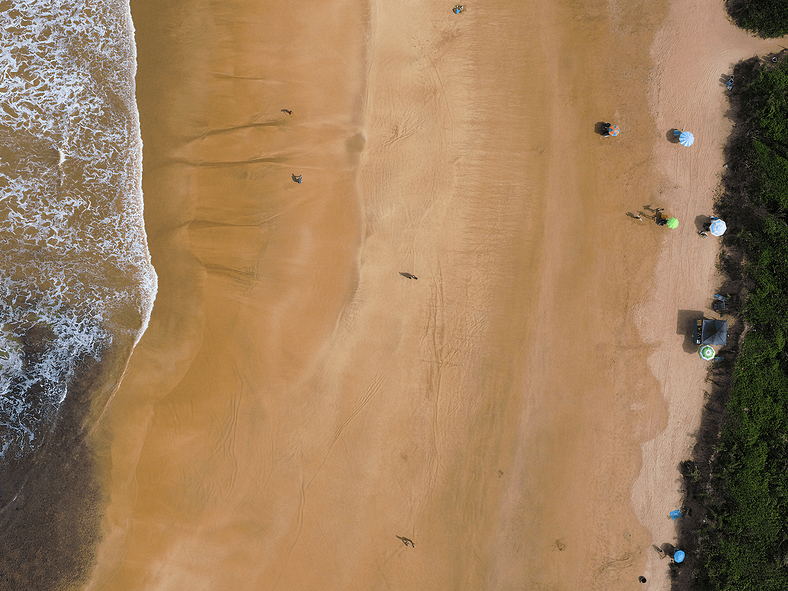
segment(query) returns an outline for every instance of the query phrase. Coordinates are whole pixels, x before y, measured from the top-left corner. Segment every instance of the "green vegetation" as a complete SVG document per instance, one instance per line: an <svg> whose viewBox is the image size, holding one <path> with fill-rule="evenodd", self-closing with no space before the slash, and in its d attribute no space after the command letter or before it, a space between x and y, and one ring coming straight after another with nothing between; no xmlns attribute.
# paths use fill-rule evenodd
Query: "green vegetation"
<svg viewBox="0 0 788 591"><path fill-rule="evenodd" d="M727 287L740 294L734 300L739 326L747 326L734 364L730 358L739 344L734 344L725 363L714 365L709 376L715 386L708 403L694 460L683 464L688 514L681 522L679 546L689 554L684 566L673 565L676 588L722 591L788 591L788 222L788 62L765 65L755 58L736 67L736 78L742 90L730 99L737 122L727 153L728 169L716 210L728 223L729 231L724 238L721 265L729 278Z"/></svg>
<svg viewBox="0 0 788 591"><path fill-rule="evenodd" d="M739 26L765 37L778 37L788 34L788 11L784 0L728 0L727 5L729 13Z"/></svg>

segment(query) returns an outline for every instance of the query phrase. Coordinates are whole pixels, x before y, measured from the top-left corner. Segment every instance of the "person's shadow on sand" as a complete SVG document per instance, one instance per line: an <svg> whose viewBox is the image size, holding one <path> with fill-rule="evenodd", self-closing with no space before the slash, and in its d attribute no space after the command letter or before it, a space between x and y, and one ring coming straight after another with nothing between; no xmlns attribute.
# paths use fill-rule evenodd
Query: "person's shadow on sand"
<svg viewBox="0 0 788 591"><path fill-rule="evenodd" d="M674 128L671 128L666 134L666 138L670 143L677 144L679 143L679 135L674 134L674 131L681 131Z"/></svg>

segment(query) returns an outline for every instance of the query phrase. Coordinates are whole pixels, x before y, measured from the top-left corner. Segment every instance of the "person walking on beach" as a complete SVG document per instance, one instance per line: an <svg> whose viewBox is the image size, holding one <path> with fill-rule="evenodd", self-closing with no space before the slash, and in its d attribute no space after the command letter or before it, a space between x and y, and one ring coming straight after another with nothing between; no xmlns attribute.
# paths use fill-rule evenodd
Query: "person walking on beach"
<svg viewBox="0 0 788 591"><path fill-rule="evenodd" d="M406 546L410 545L410 546L415 548L415 545L413 541L408 538L400 536L394 536L401 540L404 544Z"/></svg>
<svg viewBox="0 0 788 591"><path fill-rule="evenodd" d="M414 275L410 273L404 272L399 272L400 275L406 278L411 279L417 280L419 278Z"/></svg>
<svg viewBox="0 0 788 591"><path fill-rule="evenodd" d="M297 175L293 174L291 176L293 181L300 184L302 183L302 175L295 176Z"/></svg>
<svg viewBox="0 0 788 591"><path fill-rule="evenodd" d="M285 109L281 109L282 112L287 114L291 116L292 116L293 112L292 110Z"/></svg>

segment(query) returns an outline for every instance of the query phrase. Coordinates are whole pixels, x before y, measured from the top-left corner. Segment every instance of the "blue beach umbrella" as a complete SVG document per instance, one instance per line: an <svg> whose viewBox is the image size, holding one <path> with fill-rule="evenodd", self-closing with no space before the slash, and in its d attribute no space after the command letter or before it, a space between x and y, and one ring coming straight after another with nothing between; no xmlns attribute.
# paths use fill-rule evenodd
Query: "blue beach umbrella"
<svg viewBox="0 0 788 591"><path fill-rule="evenodd" d="M673 556L673 558L676 563L680 563L684 560L685 556L684 552L680 550L676 550Z"/></svg>
<svg viewBox="0 0 788 591"><path fill-rule="evenodd" d="M686 131L681 131L679 138L679 143L683 146L688 147L693 144L695 139L693 133Z"/></svg>
<svg viewBox="0 0 788 591"><path fill-rule="evenodd" d="M727 228L726 224L723 220L719 219L714 219L710 226L710 233L715 236L720 236L724 234Z"/></svg>

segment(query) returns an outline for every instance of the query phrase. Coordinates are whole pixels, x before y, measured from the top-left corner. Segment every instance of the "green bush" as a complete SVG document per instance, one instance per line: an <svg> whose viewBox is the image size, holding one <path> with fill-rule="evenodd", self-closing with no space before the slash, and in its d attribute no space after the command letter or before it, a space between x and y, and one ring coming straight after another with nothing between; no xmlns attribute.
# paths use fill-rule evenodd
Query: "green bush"
<svg viewBox="0 0 788 591"><path fill-rule="evenodd" d="M731 223L731 230L725 238L727 247L739 251L744 264L741 317L751 328L744 337L734 366L726 411L714 448L717 452L707 472L695 471L688 484L705 505L701 531L696 532L698 560L695 587L720 591L788 591L788 361L788 226L785 215L788 210L788 67L757 67L742 94L740 117L746 122L738 134L738 144L728 150L737 160L726 180L728 189L719 206ZM788 12L780 1L781 17ZM777 3L760 3L774 8Z"/></svg>
<svg viewBox="0 0 788 591"><path fill-rule="evenodd" d="M745 0L734 5L731 10L739 25L746 29L766 37L778 37L788 34L788 16L784 0Z"/></svg>
<svg viewBox="0 0 788 591"><path fill-rule="evenodd" d="M759 140L754 140L752 158L760 174L758 192L762 201L770 211L778 211L788 209L788 160L781 154Z"/></svg>

